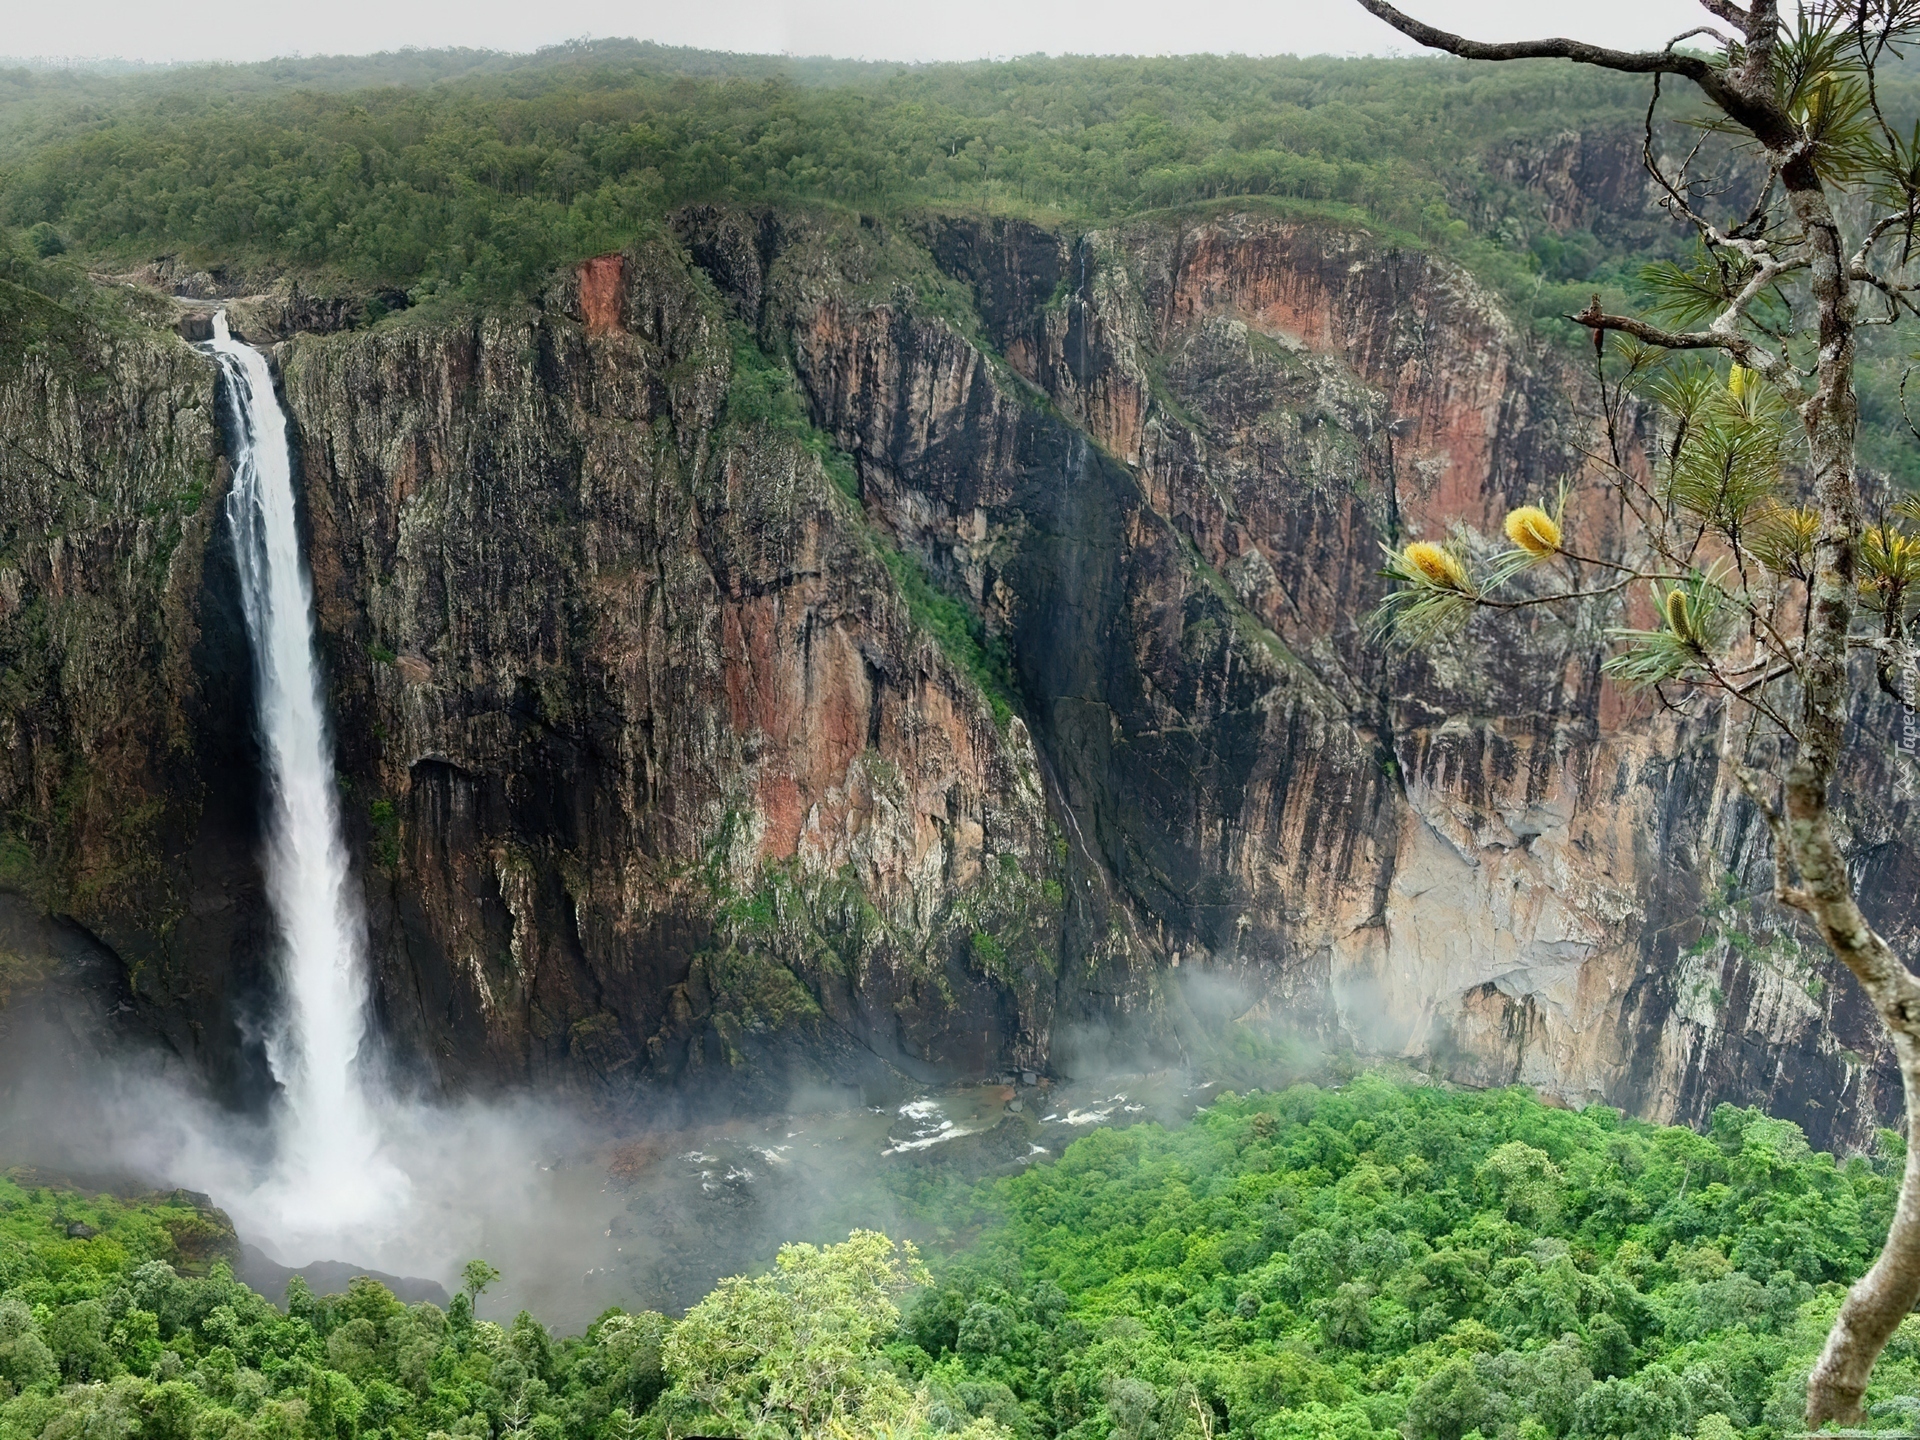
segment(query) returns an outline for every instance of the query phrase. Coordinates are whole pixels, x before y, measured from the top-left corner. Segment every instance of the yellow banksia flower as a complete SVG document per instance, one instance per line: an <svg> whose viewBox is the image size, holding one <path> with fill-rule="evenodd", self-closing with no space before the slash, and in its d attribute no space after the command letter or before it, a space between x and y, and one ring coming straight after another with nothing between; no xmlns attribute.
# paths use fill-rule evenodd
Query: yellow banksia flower
<svg viewBox="0 0 1920 1440"><path fill-rule="evenodd" d="M1879 527L1867 531L1862 539L1860 552L1864 567L1872 577L1909 581L1920 579L1920 538Z"/></svg>
<svg viewBox="0 0 1920 1440"><path fill-rule="evenodd" d="M1834 86L1834 77L1831 71L1821 71L1806 88L1804 94L1802 120L1809 128L1818 128Z"/></svg>
<svg viewBox="0 0 1920 1440"><path fill-rule="evenodd" d="M1675 637L1690 644L1696 643L1698 638L1692 616L1688 596L1683 590L1677 588L1668 592L1664 607L1668 625Z"/></svg>
<svg viewBox="0 0 1920 1440"><path fill-rule="evenodd" d="M1748 388L1757 377L1753 371L1736 362L1731 368L1727 387L1730 395L1737 403L1745 398Z"/></svg>
<svg viewBox="0 0 1920 1440"><path fill-rule="evenodd" d="M1432 585L1442 588L1464 591L1468 588L1468 578L1464 567L1458 559L1439 545L1422 541L1408 545L1403 557L1407 567Z"/></svg>
<svg viewBox="0 0 1920 1440"><path fill-rule="evenodd" d="M1558 553L1561 539L1561 526L1543 509L1532 504L1517 508L1508 514L1504 522L1505 533L1515 546L1533 556L1544 559Z"/></svg>
<svg viewBox="0 0 1920 1440"><path fill-rule="evenodd" d="M1757 508L1747 528L1745 544L1767 569L1779 574L1805 579L1811 572L1813 550L1820 524L1819 514L1810 508L1785 506L1776 499L1769 499Z"/></svg>
<svg viewBox="0 0 1920 1440"><path fill-rule="evenodd" d="M1602 671L1634 690L1694 676L1714 674L1713 654L1724 647L1736 617L1720 578L1726 567L1718 564L1705 573L1691 568L1685 581L1667 589L1655 583L1652 597L1664 622L1658 629L1610 628L1607 634L1617 647L1603 662Z"/></svg>

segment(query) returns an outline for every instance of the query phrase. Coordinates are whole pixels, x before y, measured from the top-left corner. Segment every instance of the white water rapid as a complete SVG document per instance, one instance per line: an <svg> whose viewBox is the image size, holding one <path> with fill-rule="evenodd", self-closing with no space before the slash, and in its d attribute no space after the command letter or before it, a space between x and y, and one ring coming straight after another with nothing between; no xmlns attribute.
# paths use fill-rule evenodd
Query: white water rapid
<svg viewBox="0 0 1920 1440"><path fill-rule="evenodd" d="M358 1058L366 1030L367 982L362 914L352 892L319 668L316 664L311 580L299 543L286 423L264 355L231 337L223 311L215 320L211 347L225 377L235 436L233 485L227 503L235 539L241 595L255 673L258 723L270 791L266 867L270 902L279 934L282 1011L266 1042L269 1061L282 1088L273 1172L247 1205L290 1253L334 1246L404 1204L408 1181L381 1153L380 1127L364 1086Z"/></svg>

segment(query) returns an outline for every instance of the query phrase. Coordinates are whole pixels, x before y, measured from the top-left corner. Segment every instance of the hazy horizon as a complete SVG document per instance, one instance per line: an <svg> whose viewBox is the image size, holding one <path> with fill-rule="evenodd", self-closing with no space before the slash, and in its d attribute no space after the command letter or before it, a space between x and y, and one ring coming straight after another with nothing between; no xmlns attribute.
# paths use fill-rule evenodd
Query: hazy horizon
<svg viewBox="0 0 1920 1440"><path fill-rule="evenodd" d="M1329 5L1302 0L1209 0L1176 8L1129 0L1097 7L1081 0L1044 5L985 0L966 6L903 8L862 0L730 0L699 7L624 4L616 0L564 0L536 9L489 0L452 10L437 0L347 0L324 11L274 10L215 0L161 14L127 0L98 0L87 6L47 9L15 19L2 65L52 68L172 65L367 55L411 49L527 53L581 39L629 39L711 51L916 64L1002 59L1038 53L1155 56L1210 53L1251 55L1387 55L1413 52L1404 38L1348 0ZM1597 15L1567 4L1527 4L1520 0L1429 0L1410 8L1423 19L1493 39L1561 32L1620 46L1655 46L1708 17L1692 0L1624 0Z"/></svg>

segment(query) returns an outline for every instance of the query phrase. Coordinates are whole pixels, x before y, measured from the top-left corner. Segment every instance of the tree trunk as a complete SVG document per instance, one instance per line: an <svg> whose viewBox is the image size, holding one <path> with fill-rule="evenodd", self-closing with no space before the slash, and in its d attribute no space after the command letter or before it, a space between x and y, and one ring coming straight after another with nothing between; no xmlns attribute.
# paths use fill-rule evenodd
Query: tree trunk
<svg viewBox="0 0 1920 1440"><path fill-rule="evenodd" d="M1897 1327L1920 1298L1920 1145L1909 1144L1897 1207L1885 1247L1872 1268L1852 1287L1831 1331L1822 1354L1808 1379L1806 1421L1810 1431L1834 1420L1846 1425L1863 1419L1861 1403L1873 1365ZM1909 1035L1896 1029L1894 1039L1901 1066L1907 1112L1911 1120L1920 1096L1920 1049Z"/></svg>
<svg viewBox="0 0 1920 1440"><path fill-rule="evenodd" d="M1801 409L1815 471L1815 495L1820 515L1810 622L1802 672L1804 691L1800 746L1786 780L1786 839L1801 885L1794 898L1812 917L1829 947L1860 982L1891 1036L1902 1072L1909 1137L1920 1102L1920 984L1867 922L1855 899L1850 875L1833 835L1829 796L1842 754L1849 693L1849 640L1856 601L1855 546L1862 524L1854 475L1857 401L1854 389L1854 290L1839 229L1811 161L1803 155L1782 168L1791 212L1805 229L1812 249L1811 288L1819 313L1818 387ZM1920 1297L1920 1148L1910 1144L1896 1214L1881 1256L1850 1292L1808 1383L1806 1422L1811 1431L1830 1421L1858 1422L1868 1374L1895 1329Z"/></svg>
<svg viewBox="0 0 1920 1440"><path fill-rule="evenodd" d="M1779 898L1810 915L1830 948L1860 982L1892 1039L1903 1077L1910 1146L1895 1218L1880 1258L1850 1292L1808 1383L1807 1427L1859 1420L1867 1379L1886 1342L1920 1297L1920 1068L1920 982L1864 919L1833 832L1829 798L1842 756L1849 696L1849 646L1856 603L1855 548L1863 530L1854 470L1858 406L1854 387L1856 279L1814 159L1818 142L1789 104L1774 56L1780 37L1779 0L1750 0L1747 6L1702 0L1706 8L1744 35L1745 45L1729 45L1724 67L1675 49L1692 31L1657 52L1619 52L1567 39L1498 43L1475 42L1414 20L1386 0L1358 0L1362 6L1415 41L1470 59L1560 58L1622 72L1683 76L1773 157L1789 210L1806 240L1810 288L1820 323L1815 387L1798 411L1811 451L1819 524L1804 653L1800 658L1802 707L1791 765L1784 779L1785 816L1768 809L1780 871ZM1722 350L1739 360L1751 354L1752 342L1738 333L1739 310L1731 309L1708 331L1680 336L1600 312L1597 295L1590 313L1574 319L1669 347ZM1832 12L1858 28L1864 60L1876 21L1869 6L1847 21L1848 5ZM1773 368L1801 396L1784 342ZM1741 252L1758 268L1772 252L1748 237ZM1911 234L1915 202L1909 197L1905 217Z"/></svg>

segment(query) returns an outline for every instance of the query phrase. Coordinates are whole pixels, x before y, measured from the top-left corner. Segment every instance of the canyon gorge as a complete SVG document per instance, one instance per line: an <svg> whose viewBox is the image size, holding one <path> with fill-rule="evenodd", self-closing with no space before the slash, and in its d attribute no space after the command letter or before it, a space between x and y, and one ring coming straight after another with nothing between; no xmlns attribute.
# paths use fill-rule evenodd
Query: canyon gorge
<svg viewBox="0 0 1920 1440"><path fill-rule="evenodd" d="M1592 375L1451 260L1363 227L1238 200L1078 228L937 208L882 218L807 206L687 205L653 236L558 271L532 305L476 317L420 307L371 322L363 299L221 290L236 334L269 353L287 412L352 872L364 893L376 1033L396 1077L435 1093L535 1089L630 1118L765 1111L801 1089L878 1097L911 1083L1165 1066L1221 1041L1223 1020L1327 1054L1399 1057L1433 1076L1699 1124L1721 1100L1763 1105L1834 1150L1860 1149L1899 1112L1899 1080L1870 1009L1818 942L1773 907L1765 829L1719 769L1713 715L1672 713L1600 676L1605 608L1534 614L1426 654L1389 651L1367 637L1384 544L1479 528L1578 479L1596 411ZM272 990L260 748L227 495L234 476L200 283L151 267L146 326L107 331L20 291L0 354L0 950L1 1020L150 1037L235 1103L260 1094ZM1897 706L1862 686L1845 811L1851 859L1873 922L1908 949L1920 931L1920 832ZM1621 145L1580 137L1512 167L1548 195L1598 193L1570 173L1630 163ZM1625 523L1597 501L1575 500L1568 523L1599 547Z"/></svg>

